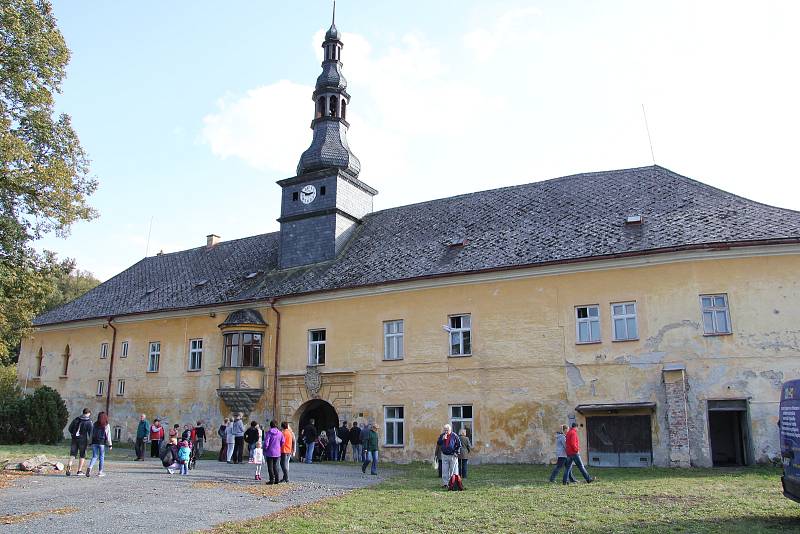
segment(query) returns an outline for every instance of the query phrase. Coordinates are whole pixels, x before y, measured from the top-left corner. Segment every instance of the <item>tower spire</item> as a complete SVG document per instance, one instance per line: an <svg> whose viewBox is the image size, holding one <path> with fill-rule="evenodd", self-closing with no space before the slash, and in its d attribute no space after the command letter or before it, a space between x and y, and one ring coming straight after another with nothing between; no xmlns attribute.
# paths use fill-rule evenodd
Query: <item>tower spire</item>
<svg viewBox="0 0 800 534"><path fill-rule="evenodd" d="M311 124L313 138L310 146L301 156L297 169L297 175L333 167L338 168L356 178L360 171L360 163L347 144L346 133L349 127L347 120L347 111L350 101L350 95L346 92L347 82L342 73L341 53L343 46L338 30L335 25L335 0L334 1L332 23L325 36L322 46L324 53L322 72L317 79L315 89L312 97L315 103L314 118Z"/></svg>

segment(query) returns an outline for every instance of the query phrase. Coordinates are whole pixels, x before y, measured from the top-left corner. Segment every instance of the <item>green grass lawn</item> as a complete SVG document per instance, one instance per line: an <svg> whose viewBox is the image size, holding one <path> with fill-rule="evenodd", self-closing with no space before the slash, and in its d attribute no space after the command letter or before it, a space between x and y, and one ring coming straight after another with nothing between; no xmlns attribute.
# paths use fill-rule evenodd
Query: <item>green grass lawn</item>
<svg viewBox="0 0 800 534"><path fill-rule="evenodd" d="M472 467L464 492L448 492L440 488L433 469L428 465L394 466L395 475L377 486L352 492L342 497L292 509L269 518L220 525L219 532L299 533L304 532L401 532L407 534L422 532L464 533L469 532L576 532L605 533L652 532L721 533L800 532L800 506L782 496L779 469L771 467L732 469L591 469L598 480L593 484L580 483L569 486L548 483L549 467L527 465L493 465Z"/></svg>

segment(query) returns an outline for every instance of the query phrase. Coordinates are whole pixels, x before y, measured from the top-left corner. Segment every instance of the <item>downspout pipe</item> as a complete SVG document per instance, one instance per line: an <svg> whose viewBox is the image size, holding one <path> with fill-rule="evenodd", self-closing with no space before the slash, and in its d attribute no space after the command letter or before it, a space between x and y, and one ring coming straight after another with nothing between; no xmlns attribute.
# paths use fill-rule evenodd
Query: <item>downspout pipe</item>
<svg viewBox="0 0 800 534"><path fill-rule="evenodd" d="M275 356L274 373L273 396L273 419L277 420L279 419L278 408L278 390L279 368L279 345L280 325L281 315L279 311L275 306L275 304L278 300L278 298L273 298L269 300L269 306L276 316L275 343Z"/></svg>
<svg viewBox="0 0 800 534"><path fill-rule="evenodd" d="M110 359L109 364L109 369L106 400L106 415L110 417L110 405L112 385L113 367L114 363L115 349L116 344L117 330L112 323L114 316L108 318L107 322L107 326L113 330Z"/></svg>

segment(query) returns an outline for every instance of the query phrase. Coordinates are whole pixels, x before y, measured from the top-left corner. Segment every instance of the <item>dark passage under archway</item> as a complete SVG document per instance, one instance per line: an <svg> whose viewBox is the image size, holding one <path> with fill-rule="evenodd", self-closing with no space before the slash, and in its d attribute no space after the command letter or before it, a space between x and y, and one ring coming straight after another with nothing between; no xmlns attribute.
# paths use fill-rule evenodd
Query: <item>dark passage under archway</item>
<svg viewBox="0 0 800 534"><path fill-rule="evenodd" d="M317 432L338 427L339 423L338 415L334 407L329 403L323 400L317 399L309 400L300 410L299 423L299 432L308 424L310 419L314 419Z"/></svg>

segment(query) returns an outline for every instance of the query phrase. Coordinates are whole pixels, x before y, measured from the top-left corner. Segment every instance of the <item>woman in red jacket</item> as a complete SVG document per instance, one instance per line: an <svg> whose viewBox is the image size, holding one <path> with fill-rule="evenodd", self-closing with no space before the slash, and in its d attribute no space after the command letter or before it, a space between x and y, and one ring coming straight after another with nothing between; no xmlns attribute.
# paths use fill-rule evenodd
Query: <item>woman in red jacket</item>
<svg viewBox="0 0 800 534"><path fill-rule="evenodd" d="M153 423L150 428L151 453L151 457L159 458L159 456L161 443L164 437L164 430L159 419L155 419Z"/></svg>
<svg viewBox="0 0 800 534"><path fill-rule="evenodd" d="M579 438L577 432L577 423L572 423L570 430L566 433L566 447L567 461L562 481L564 485L568 484L568 480L572 475L572 463L576 464L587 483L595 481L588 473L583 464L580 454Z"/></svg>

